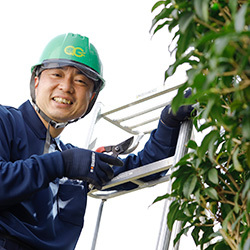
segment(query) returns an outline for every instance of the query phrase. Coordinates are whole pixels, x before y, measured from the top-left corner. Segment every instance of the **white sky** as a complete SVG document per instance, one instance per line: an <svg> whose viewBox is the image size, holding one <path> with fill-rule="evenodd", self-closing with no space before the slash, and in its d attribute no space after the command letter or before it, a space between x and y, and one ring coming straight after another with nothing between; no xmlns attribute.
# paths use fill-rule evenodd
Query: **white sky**
<svg viewBox="0 0 250 250"><path fill-rule="evenodd" d="M104 66L104 77L107 85L98 98L104 105L104 110L108 110L122 105L136 99L137 95L163 86L164 72L172 60L167 49L171 39L165 28L152 38L149 32L154 14L151 14L151 8L157 0L130 0L126 1L108 0L73 0L69 1L63 0L45 0L41 1L33 0L10 0L1 2L0 7L1 37L0 42L1 49L0 74L1 89L0 94L0 104L13 106L17 107L29 97L30 67L37 63L43 49L50 39L60 34L70 32L77 33L90 37L90 41L94 44L98 51ZM105 204L96 250L116 250L139 249L150 250L155 249L158 235L163 203L150 206L153 200L158 196L163 194L167 184L162 185L109 200ZM81 250L90 250L100 201L90 198L88 202L87 213L85 217L85 226L76 249ZM68 141L69 137L73 143L80 146L84 144L83 127L85 122L81 121L81 125L72 130L68 127L65 137ZM184 72L180 72L177 77L171 79L172 83L177 84L183 82ZM110 135L110 139L114 140L112 133L105 130L100 132L100 138L103 134ZM187 248L187 239L184 245L179 250L196 249L191 247Z"/></svg>

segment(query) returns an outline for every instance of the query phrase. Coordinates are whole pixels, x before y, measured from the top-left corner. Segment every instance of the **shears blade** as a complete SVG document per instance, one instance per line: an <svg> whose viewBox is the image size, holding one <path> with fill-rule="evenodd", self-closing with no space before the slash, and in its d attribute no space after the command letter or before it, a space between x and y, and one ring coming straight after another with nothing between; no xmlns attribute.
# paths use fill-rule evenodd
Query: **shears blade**
<svg viewBox="0 0 250 250"><path fill-rule="evenodd" d="M112 153L111 155L115 157L118 157L119 154L126 154L126 152L132 144L134 139L134 137L133 136L128 139L116 145L101 147L100 146L97 150L96 148L96 152L102 153L106 152L108 153Z"/></svg>

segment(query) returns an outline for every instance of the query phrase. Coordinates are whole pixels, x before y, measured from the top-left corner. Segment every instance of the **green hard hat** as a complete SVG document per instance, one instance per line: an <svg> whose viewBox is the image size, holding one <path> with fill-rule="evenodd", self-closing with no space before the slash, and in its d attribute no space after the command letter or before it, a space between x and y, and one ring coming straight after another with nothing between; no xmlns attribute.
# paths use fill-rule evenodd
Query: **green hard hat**
<svg viewBox="0 0 250 250"><path fill-rule="evenodd" d="M100 79L103 85L104 83L102 67L102 64L97 51L95 47L89 42L89 38L78 34L69 33L63 34L58 36L54 38L48 43L43 52L38 63L31 68L32 72L37 66L41 65L45 62L49 62L58 61L68 62L69 66L71 63L73 66L77 65L87 72L92 71L92 75L96 74L96 77Z"/></svg>
<svg viewBox="0 0 250 250"><path fill-rule="evenodd" d="M103 76L102 64L97 51L95 47L89 42L89 38L78 34L68 33L66 34L58 35L49 42L43 51L38 63L31 67L32 76L31 78L30 87L32 100L35 104L34 79L35 75L39 75L42 71L46 69L67 66L72 66L78 68L84 74L95 82L95 86L94 90L96 94L89 106L89 108L86 114L90 112L100 91L104 87L105 83Z"/></svg>

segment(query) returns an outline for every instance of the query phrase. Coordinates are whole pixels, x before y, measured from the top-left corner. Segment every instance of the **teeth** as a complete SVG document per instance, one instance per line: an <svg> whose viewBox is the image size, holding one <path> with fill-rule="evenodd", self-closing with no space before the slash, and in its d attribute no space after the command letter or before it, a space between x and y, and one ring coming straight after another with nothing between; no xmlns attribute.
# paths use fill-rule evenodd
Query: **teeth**
<svg viewBox="0 0 250 250"><path fill-rule="evenodd" d="M71 101L68 100L63 98L57 97L55 97L54 100L59 103L67 104L71 104Z"/></svg>

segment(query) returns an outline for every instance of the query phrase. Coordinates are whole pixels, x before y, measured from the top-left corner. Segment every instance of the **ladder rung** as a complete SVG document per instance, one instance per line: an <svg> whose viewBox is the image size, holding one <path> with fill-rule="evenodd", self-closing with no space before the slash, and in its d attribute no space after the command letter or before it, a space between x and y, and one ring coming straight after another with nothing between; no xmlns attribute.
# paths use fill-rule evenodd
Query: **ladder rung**
<svg viewBox="0 0 250 250"><path fill-rule="evenodd" d="M148 182L142 182L140 179L138 183L137 180L147 176L167 170L172 166L174 161L174 157L170 157L165 159L134 169L123 172L114 178L101 189L104 191L93 190L88 193L88 195L94 198L105 199L106 199L119 195L113 195L117 192L120 195L125 193L132 192L130 191L114 191L108 192L104 190L126 183L130 182L134 182L139 184L139 188L133 189L133 191L144 188L145 187L152 186L163 182L164 181L162 180L167 181L169 180L169 176L163 176L166 178L160 178L156 180Z"/></svg>

